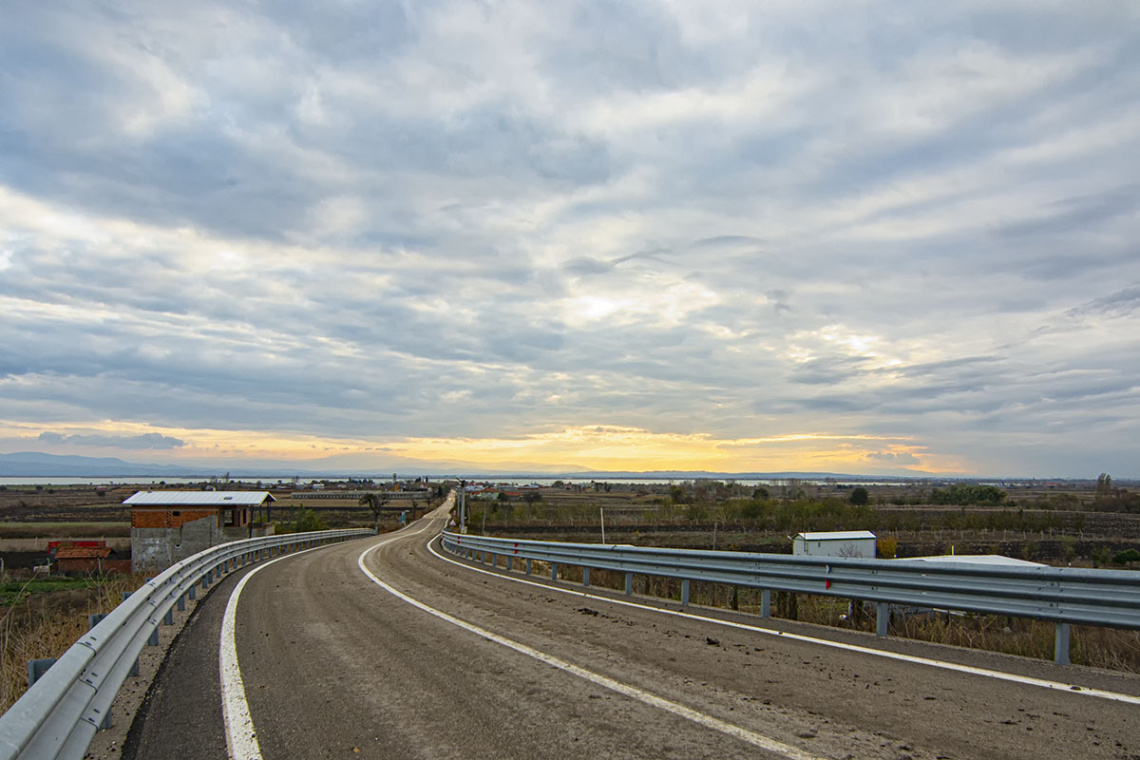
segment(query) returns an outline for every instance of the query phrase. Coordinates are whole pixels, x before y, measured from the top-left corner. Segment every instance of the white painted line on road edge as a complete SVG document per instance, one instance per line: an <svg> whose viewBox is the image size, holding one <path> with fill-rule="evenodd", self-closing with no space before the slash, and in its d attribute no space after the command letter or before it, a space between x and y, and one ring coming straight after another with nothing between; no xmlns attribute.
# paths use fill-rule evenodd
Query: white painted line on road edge
<svg viewBox="0 0 1140 760"><path fill-rule="evenodd" d="M219 652L219 666L223 714L229 757L233 760L261 760L262 756L246 698L244 685L237 657L235 630L237 605L242 591L250 579L263 568L286 557L279 557L266 563L257 565L241 579L232 592L227 604L222 623Z"/></svg>
<svg viewBox="0 0 1140 760"><path fill-rule="evenodd" d="M777 753L791 760L826 760L797 748L721 720L635 687L574 665L568 662L454 617L408 596L381 580L364 565L365 558L379 545L368 548L358 556L358 564L363 573L379 586L403 601L445 621L479 636L613 691L738 739L769 752Z"/></svg>
<svg viewBox="0 0 1140 760"><path fill-rule="evenodd" d="M222 622L219 651L219 664L223 713L229 757L233 760L261 760L262 756L246 698L244 686L237 655L235 630L238 601L247 582L259 571L281 560L327 547L318 546L282 556L255 566L240 580L231 593ZM430 524L426 522L420 529L404 535L408 536L420 534ZM412 525L408 525L389 535L394 536Z"/></svg>
<svg viewBox="0 0 1140 760"><path fill-rule="evenodd" d="M427 548L437 558L471 571L482 573L511 581L584 598L690 619L743 630L895 660L1043 688L1125 703L1140 705L1140 697L1067 683L1043 679L882 650L777 630L705 616L691 612L666 609L597 595L571 588L564 588L475 567L443 555L436 551L429 540Z"/></svg>

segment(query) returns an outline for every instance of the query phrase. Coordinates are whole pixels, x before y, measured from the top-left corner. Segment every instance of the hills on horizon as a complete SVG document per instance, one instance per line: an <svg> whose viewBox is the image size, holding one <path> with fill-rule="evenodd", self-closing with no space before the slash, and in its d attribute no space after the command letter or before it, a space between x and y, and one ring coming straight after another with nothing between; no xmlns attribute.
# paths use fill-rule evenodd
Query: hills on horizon
<svg viewBox="0 0 1140 760"><path fill-rule="evenodd" d="M255 466L231 465L227 468L184 465L133 463L114 457L94 457L50 454L41 452L0 453L0 477L95 477L99 478L162 477L210 478L228 474L232 477L283 478L301 477L316 478L387 474L388 468L343 468L316 460L293 463L259 463ZM727 479L820 479L833 478L851 481L955 480L964 478L917 471L860 475L847 473L790 471L737 473L681 470L633 471L600 471L568 469L564 472L483 470L478 468L448 466L435 469L396 467L397 473L406 476L429 476L456 475L477 478L530 479L685 479L704 478Z"/></svg>

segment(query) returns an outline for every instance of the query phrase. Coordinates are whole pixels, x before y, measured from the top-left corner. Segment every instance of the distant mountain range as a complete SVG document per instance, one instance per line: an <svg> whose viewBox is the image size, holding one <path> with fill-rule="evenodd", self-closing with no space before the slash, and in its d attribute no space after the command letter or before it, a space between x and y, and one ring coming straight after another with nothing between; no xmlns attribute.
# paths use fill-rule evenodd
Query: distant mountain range
<svg viewBox="0 0 1140 760"><path fill-rule="evenodd" d="M101 478L161 476L174 477L204 477L216 474L213 469L207 470L186 466L130 463L117 458L108 457L102 458L68 455L64 456L35 452L20 452L9 454L0 454L0 477L97 477Z"/></svg>
<svg viewBox="0 0 1140 760"><path fill-rule="evenodd" d="M722 480L817 480L833 479L850 482L928 480L954 480L962 477L919 472L861 475L825 472L804 472L796 471L733 473L702 471L666 470L644 472L568 470L560 473L522 470L488 471L457 464L442 465L436 469L400 465L385 467L346 467L344 462L320 459L298 462L259 462L247 465L239 461L222 466L134 463L111 457L100 458L70 455L56 455L39 452L0 454L0 477L139 478L211 478L228 474L234 478L335 478L352 476L385 477L393 471L402 476L456 476L471 479L506 480L556 479L635 480L689 480L703 478ZM995 481L999 478L976 478Z"/></svg>
<svg viewBox="0 0 1140 760"><path fill-rule="evenodd" d="M112 457L101 458L70 455L57 455L38 452L0 454L0 477L96 477L100 478L159 477L207 477L220 476L228 469L232 477L334 477L387 474L388 468L345 468L342 463L317 460L290 463L260 462L250 467L234 461L224 469L197 465L182 465L135 463ZM493 472L468 469L461 465L433 470L421 468L395 467L400 475L455 475L477 479L487 478L520 480L561 478L566 479L687 479L702 478L731 479L781 479L796 478L814 480L833 478L848 480L886 480L927 477L922 473L906 476L879 475L870 476L817 472L727 473L676 470L643 472L613 471L570 471L559 473L532 471Z"/></svg>

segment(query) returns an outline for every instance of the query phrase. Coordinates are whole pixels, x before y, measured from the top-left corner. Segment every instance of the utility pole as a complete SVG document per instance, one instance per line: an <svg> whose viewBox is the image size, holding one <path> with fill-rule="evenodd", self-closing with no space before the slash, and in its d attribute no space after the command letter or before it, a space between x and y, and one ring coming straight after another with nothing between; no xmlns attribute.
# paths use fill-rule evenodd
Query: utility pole
<svg viewBox="0 0 1140 760"><path fill-rule="evenodd" d="M461 535L466 533L466 522L465 497L466 493L465 488L465 481L461 480L460 483L460 526L459 526Z"/></svg>

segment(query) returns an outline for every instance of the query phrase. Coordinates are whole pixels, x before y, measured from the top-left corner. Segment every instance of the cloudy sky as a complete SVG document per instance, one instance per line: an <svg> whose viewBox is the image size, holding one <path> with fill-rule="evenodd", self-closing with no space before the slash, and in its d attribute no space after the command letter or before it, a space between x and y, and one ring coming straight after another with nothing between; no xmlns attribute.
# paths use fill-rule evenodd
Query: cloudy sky
<svg viewBox="0 0 1140 760"><path fill-rule="evenodd" d="M397 467L763 471L926 472L1028 476L1140 476L1140 5L1126 2L717 2L167 2L8 2L0 49L0 450L230 464L316 459L383 472Z"/></svg>

